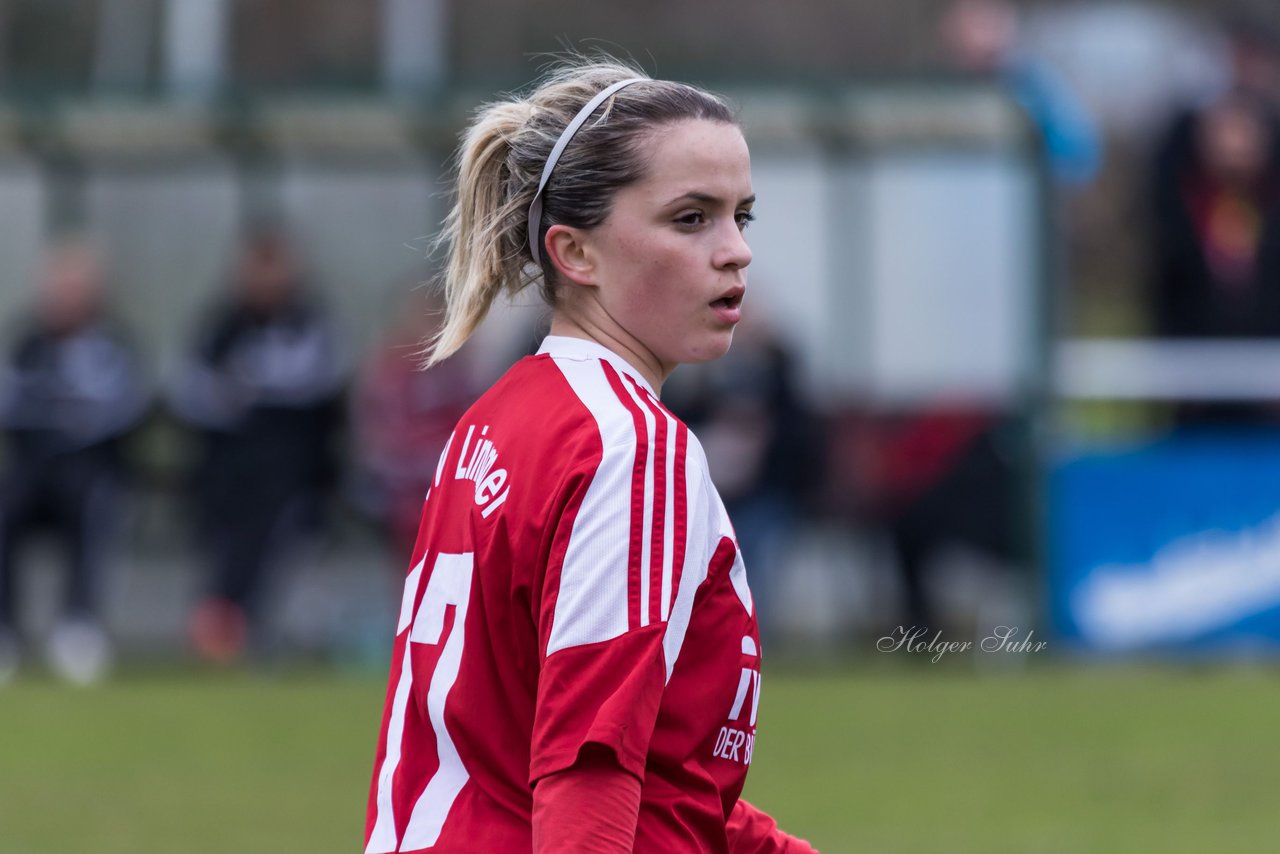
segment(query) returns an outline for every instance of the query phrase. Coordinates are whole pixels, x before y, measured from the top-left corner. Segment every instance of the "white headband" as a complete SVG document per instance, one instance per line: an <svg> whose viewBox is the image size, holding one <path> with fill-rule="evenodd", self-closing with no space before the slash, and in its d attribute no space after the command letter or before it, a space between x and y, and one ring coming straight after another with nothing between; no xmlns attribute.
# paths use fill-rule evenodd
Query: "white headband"
<svg viewBox="0 0 1280 854"><path fill-rule="evenodd" d="M646 80L648 78L628 78L610 85L588 101L566 127L560 136L549 155L540 179L537 191L529 209L528 218L528 242L534 262L541 267L541 258L539 234L543 208L543 191L558 160L573 137L598 106L609 97L626 86Z"/></svg>

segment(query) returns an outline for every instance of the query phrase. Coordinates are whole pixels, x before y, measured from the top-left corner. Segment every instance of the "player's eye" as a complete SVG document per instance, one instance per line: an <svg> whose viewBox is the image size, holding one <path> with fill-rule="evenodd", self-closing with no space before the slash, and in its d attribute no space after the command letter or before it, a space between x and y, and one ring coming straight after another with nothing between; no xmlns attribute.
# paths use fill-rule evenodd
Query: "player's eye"
<svg viewBox="0 0 1280 854"><path fill-rule="evenodd" d="M681 214L675 218L675 222L680 225L688 227L695 227L704 223L706 219L702 211L690 211Z"/></svg>
<svg viewBox="0 0 1280 854"><path fill-rule="evenodd" d="M752 211L740 211L734 216L740 230L745 230L749 225L751 223L755 221L756 217Z"/></svg>

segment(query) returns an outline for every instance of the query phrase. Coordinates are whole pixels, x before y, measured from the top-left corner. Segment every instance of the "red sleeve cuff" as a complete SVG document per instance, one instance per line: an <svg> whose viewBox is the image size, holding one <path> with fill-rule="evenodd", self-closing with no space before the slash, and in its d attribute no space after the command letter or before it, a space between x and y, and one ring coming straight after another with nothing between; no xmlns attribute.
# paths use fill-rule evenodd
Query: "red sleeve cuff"
<svg viewBox="0 0 1280 854"><path fill-rule="evenodd" d="M587 749L579 761L567 770L547 776L534 789L533 826L534 854L570 851L586 854L628 854L632 851L641 796L641 782L619 766L607 751Z"/></svg>

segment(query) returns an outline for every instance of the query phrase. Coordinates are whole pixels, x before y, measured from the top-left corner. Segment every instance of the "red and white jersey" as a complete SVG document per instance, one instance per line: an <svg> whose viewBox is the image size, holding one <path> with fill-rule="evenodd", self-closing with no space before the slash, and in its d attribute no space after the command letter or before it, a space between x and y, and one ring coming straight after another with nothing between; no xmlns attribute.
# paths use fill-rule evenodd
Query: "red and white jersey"
<svg viewBox="0 0 1280 854"><path fill-rule="evenodd" d="M427 500L402 601L366 821L366 852L530 852L532 789L539 779L572 766L586 744L604 745L643 783L635 851L727 852L726 819L739 796L752 755L760 688L758 631L745 572L732 529L696 438L658 400L644 379L621 358L593 341L549 336L538 354L519 361L465 415L443 450Z"/></svg>

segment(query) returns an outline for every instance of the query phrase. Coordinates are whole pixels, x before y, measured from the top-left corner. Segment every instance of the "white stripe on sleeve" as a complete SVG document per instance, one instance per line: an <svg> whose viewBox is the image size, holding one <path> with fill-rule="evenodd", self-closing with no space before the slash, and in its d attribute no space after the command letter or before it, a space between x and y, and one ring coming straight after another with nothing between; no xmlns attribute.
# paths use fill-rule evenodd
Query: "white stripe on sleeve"
<svg viewBox="0 0 1280 854"><path fill-rule="evenodd" d="M572 646L600 642L625 634L628 629L628 569L632 483L636 445L635 427L632 417L611 388L599 360L554 359L575 393L594 417L605 451L574 521L561 575L547 654Z"/></svg>

